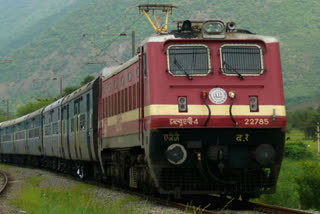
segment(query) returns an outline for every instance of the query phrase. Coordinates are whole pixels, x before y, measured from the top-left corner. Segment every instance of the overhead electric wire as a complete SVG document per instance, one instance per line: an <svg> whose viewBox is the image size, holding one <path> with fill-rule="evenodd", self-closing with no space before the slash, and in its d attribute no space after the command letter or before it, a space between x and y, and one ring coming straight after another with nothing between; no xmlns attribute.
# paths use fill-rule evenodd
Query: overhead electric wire
<svg viewBox="0 0 320 214"><path fill-rule="evenodd" d="M119 32L119 35L110 41L109 40L109 44L103 47L102 46L104 45L99 44L99 41L94 41L90 40L87 36L86 39L89 41L94 45L98 47L100 52L99 51L96 55L97 58L97 55L104 54L111 58L114 61L120 64L122 63L113 56L107 53L107 51L112 44L117 41L117 39L121 36ZM127 19L126 18L130 8L131 9L137 6L137 3L135 3L135 4L127 8L123 15L124 16L119 16L111 21L111 23L109 23L107 27L112 26L112 22L113 23L121 18L119 17L126 17L123 19ZM131 28L136 25L137 21L143 16L139 15L133 22L127 22L125 27L123 28L126 29L129 27L127 26L131 26ZM143 1L141 0L137 2L140 3L138 2Z"/></svg>

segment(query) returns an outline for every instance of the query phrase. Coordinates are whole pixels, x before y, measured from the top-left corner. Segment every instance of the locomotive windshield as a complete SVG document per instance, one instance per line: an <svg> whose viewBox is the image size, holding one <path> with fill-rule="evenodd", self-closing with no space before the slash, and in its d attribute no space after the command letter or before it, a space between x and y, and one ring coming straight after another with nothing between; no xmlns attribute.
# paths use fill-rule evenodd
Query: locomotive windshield
<svg viewBox="0 0 320 214"><path fill-rule="evenodd" d="M196 75L207 75L210 70L210 63L208 49L206 46L202 45L183 45L177 46L179 45L174 45L169 47L167 51L168 65L168 70L170 74L177 76L189 76Z"/></svg>
<svg viewBox="0 0 320 214"><path fill-rule="evenodd" d="M220 48L221 64L221 69L224 74L229 75L244 75L248 76L253 75L258 75L262 74L263 70L262 53L260 46L250 45L225 45Z"/></svg>

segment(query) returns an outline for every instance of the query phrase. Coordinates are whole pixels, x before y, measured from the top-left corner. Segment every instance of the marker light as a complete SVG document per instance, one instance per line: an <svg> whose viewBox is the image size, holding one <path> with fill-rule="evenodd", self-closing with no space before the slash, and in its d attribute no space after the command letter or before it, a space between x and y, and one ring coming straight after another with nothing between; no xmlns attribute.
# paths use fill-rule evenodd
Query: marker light
<svg viewBox="0 0 320 214"><path fill-rule="evenodd" d="M208 97L208 92L206 90L202 90L204 91L201 91L201 98L203 99L207 99Z"/></svg>
<svg viewBox="0 0 320 214"><path fill-rule="evenodd" d="M187 112L187 98L185 97L178 97L178 106L179 112Z"/></svg>
<svg viewBox="0 0 320 214"><path fill-rule="evenodd" d="M236 91L229 91L228 94L231 99L234 99L236 95L235 92Z"/></svg>
<svg viewBox="0 0 320 214"><path fill-rule="evenodd" d="M250 112L257 112L258 110L258 97L256 96L250 96L249 99Z"/></svg>

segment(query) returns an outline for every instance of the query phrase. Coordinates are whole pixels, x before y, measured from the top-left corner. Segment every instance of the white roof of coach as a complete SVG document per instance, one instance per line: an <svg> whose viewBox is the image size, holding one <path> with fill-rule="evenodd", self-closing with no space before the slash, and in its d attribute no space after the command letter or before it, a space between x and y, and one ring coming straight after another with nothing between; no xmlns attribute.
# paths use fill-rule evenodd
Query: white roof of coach
<svg viewBox="0 0 320 214"><path fill-rule="evenodd" d="M83 86L70 94L66 96L62 99L61 104L64 104L77 97L81 95L86 92L92 88L93 84L96 80L96 79L100 77L96 77L95 79L88 83Z"/></svg>
<svg viewBox="0 0 320 214"><path fill-rule="evenodd" d="M64 98L65 97L61 98L58 100L52 103L45 107L43 112L46 112L59 106L60 106Z"/></svg>
<svg viewBox="0 0 320 214"><path fill-rule="evenodd" d="M11 120L2 122L1 124L1 128L3 128L13 125L20 123L26 120L28 115L24 115L24 116Z"/></svg>
<svg viewBox="0 0 320 214"><path fill-rule="evenodd" d="M45 107L42 108L37 110L31 113L26 115L26 119L29 119L34 117L40 115L44 108Z"/></svg>
<svg viewBox="0 0 320 214"><path fill-rule="evenodd" d="M138 55L136 55L128 61L123 64L118 66L108 67L103 68L101 72L102 76L102 81L104 81L115 75L128 67L138 61Z"/></svg>

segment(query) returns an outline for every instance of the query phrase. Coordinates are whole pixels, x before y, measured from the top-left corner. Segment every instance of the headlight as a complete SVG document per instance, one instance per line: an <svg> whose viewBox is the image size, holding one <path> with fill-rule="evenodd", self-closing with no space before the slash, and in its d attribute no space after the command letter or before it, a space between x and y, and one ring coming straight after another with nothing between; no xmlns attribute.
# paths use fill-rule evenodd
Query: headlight
<svg viewBox="0 0 320 214"><path fill-rule="evenodd" d="M256 154L256 161L262 165L267 165L273 163L275 160L275 151L273 147L269 144L260 144L256 149L255 156Z"/></svg>
<svg viewBox="0 0 320 214"><path fill-rule="evenodd" d="M219 22L213 23L210 22L205 24L204 25L203 27L205 32L209 34L217 34L221 33L224 29L224 26L220 23Z"/></svg>
<svg viewBox="0 0 320 214"><path fill-rule="evenodd" d="M187 152L184 146L180 144L172 144L167 148L166 155L167 159L171 164L175 165L179 165L185 162L185 161L187 157Z"/></svg>
<svg viewBox="0 0 320 214"><path fill-rule="evenodd" d="M203 23L202 28L202 34L203 38L224 38L225 36L226 29L225 25L222 21L218 20L210 20L212 21L207 21Z"/></svg>

